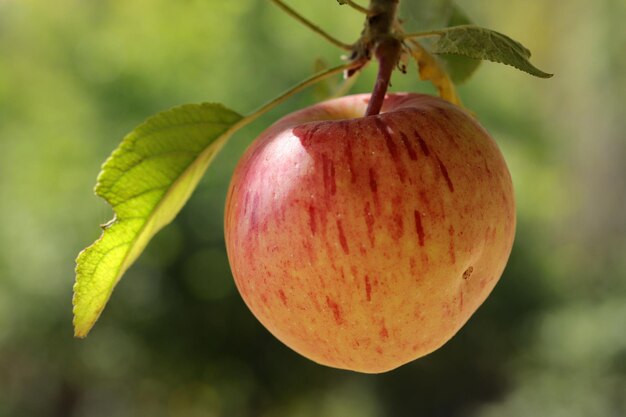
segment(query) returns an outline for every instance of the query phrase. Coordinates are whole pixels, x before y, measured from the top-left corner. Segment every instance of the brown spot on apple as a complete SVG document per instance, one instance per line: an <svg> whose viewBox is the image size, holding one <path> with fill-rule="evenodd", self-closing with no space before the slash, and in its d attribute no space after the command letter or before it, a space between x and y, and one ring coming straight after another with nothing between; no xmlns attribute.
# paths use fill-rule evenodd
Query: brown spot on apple
<svg viewBox="0 0 626 417"><path fill-rule="evenodd" d="M462 277L465 281L466 280L470 278L472 274L474 269L473 266L469 266L463 273Z"/></svg>

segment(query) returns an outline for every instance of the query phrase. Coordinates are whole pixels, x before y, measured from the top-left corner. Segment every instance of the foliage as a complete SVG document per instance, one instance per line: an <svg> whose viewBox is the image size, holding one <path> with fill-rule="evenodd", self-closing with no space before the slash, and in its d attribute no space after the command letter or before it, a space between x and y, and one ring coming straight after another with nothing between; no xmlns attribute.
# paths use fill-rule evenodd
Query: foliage
<svg viewBox="0 0 626 417"><path fill-rule="evenodd" d="M486 60L507 64L538 77L547 78L552 76L533 66L528 60L531 55L530 51L518 42L500 33L472 25L463 25L449 28L441 31L439 39L435 43L433 51L438 54L448 54L464 56L471 59Z"/></svg>
<svg viewBox="0 0 626 417"><path fill-rule="evenodd" d="M107 201L115 210L115 219L103 226L104 232L99 240L81 253L77 261L77 282L75 287L74 322L76 335L84 337L93 325L122 275L141 253L153 235L172 220L186 202L197 185L212 159L228 137L231 129L242 117L218 104L204 104L183 106L159 114L151 118L128 135L103 166L96 187L96 193Z"/></svg>

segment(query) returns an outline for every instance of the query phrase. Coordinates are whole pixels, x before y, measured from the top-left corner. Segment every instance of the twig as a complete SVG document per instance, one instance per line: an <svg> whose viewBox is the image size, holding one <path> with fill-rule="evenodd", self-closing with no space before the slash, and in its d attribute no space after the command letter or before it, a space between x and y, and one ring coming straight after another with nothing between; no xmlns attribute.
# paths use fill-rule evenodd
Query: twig
<svg viewBox="0 0 626 417"><path fill-rule="evenodd" d="M403 39L414 39L428 37L436 36L440 36L444 34L446 32L442 31L440 31L434 30L436 31L419 32L402 34L400 37Z"/></svg>
<svg viewBox="0 0 626 417"><path fill-rule="evenodd" d="M344 50L348 51L352 51L352 45L349 45L342 42L333 37L313 23L288 6L280 0L270 0L292 17L300 22L336 46Z"/></svg>
<svg viewBox="0 0 626 417"><path fill-rule="evenodd" d="M344 4L349 6L356 10L369 16L373 15L372 11L364 7L359 5L353 1L351 0L338 0L339 3L343 5Z"/></svg>

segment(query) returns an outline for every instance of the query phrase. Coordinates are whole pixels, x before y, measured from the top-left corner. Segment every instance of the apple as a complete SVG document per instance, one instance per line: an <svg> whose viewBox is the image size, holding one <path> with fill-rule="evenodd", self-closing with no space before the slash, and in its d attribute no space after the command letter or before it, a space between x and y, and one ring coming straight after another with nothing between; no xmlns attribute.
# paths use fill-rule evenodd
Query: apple
<svg viewBox="0 0 626 417"><path fill-rule="evenodd" d="M516 220L512 182L502 155L492 138L467 111L433 96L414 94L387 94L380 115L363 117L370 97L369 93L330 100L287 115L263 132L245 152L232 177L225 209L225 236L229 261L238 290L250 310L269 331L293 350L322 365L368 373L382 373L432 352L449 340L481 305L500 278L512 248Z"/></svg>

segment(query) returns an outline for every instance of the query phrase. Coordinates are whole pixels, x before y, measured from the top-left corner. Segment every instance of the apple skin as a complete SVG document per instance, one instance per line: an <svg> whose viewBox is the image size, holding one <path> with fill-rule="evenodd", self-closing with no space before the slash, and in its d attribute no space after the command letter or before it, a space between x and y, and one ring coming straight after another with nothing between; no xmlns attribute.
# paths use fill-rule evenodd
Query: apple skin
<svg viewBox="0 0 626 417"><path fill-rule="evenodd" d="M383 373L432 352L449 340L481 305L500 278L512 248L516 220L511 176L497 145L472 116L459 107L432 96L413 94L388 94L380 116L363 117L370 95L364 94L330 100L290 114L272 125L253 142L241 159L232 178L225 209L225 233L228 256L235 281L244 302L267 329L290 348L319 364L366 373Z"/></svg>

